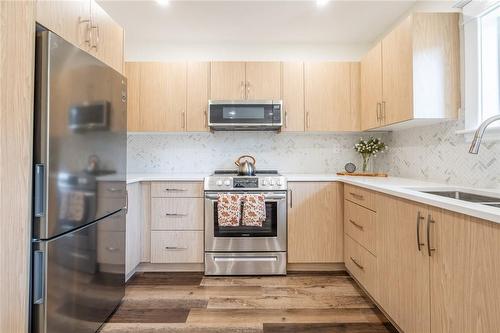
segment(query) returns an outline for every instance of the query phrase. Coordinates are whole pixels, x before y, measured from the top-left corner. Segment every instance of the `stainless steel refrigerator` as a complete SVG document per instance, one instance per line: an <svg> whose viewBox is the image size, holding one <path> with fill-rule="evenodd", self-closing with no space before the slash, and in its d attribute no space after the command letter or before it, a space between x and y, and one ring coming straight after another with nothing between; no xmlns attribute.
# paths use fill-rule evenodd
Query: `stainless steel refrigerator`
<svg viewBox="0 0 500 333"><path fill-rule="evenodd" d="M50 31L38 31L36 39L36 82L35 87L33 199L32 284L31 291L32 301L31 332L58 333L86 333L95 332L120 303L124 294L125 272L125 218L127 202L126 180L126 80L122 75L90 55Z"/></svg>

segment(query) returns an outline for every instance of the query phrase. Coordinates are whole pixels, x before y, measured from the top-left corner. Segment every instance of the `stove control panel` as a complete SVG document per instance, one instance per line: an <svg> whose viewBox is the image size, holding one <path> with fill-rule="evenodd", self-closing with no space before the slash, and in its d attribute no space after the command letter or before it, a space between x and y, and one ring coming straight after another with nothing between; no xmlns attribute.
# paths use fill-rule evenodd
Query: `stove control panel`
<svg viewBox="0 0 500 333"><path fill-rule="evenodd" d="M257 190L264 190L268 191L285 190L287 189L287 182L285 177L273 175L274 176L255 176L251 177L241 176L232 176L216 175L212 176L206 177L204 183L205 190L212 191L218 191Z"/></svg>

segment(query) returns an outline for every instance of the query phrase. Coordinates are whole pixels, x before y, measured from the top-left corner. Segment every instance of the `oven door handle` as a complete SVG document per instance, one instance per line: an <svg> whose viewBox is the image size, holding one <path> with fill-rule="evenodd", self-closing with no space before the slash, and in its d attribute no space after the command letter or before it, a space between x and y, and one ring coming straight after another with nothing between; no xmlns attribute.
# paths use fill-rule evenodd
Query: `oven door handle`
<svg viewBox="0 0 500 333"><path fill-rule="evenodd" d="M269 262L274 262L278 261L278 257L276 256L241 256L240 257L234 256L215 256L214 259L215 262L246 262L250 261Z"/></svg>
<svg viewBox="0 0 500 333"><path fill-rule="evenodd" d="M270 194L264 196L266 201L270 201L274 200L275 201L285 200L286 198L286 194ZM207 194L206 193L205 198L208 199L215 201L218 199L218 194Z"/></svg>

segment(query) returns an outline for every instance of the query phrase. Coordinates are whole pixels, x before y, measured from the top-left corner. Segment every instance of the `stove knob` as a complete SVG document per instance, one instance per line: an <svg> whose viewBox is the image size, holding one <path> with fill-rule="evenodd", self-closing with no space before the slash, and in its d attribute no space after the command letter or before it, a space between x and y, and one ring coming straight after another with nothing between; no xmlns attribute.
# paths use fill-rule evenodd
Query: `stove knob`
<svg viewBox="0 0 500 333"><path fill-rule="evenodd" d="M267 180L263 180L262 184L263 186L267 186L268 185L268 181Z"/></svg>
<svg viewBox="0 0 500 333"><path fill-rule="evenodd" d="M222 186L223 183L222 180L217 180L216 185L218 186Z"/></svg>
<svg viewBox="0 0 500 333"><path fill-rule="evenodd" d="M276 183L278 186L282 186L283 184L281 179L278 179Z"/></svg>
<svg viewBox="0 0 500 333"><path fill-rule="evenodd" d="M271 180L269 182L270 186L274 186L275 183L273 179L269 179Z"/></svg>
<svg viewBox="0 0 500 333"><path fill-rule="evenodd" d="M225 180L224 183L224 185L229 186L230 186L231 183L230 180Z"/></svg>

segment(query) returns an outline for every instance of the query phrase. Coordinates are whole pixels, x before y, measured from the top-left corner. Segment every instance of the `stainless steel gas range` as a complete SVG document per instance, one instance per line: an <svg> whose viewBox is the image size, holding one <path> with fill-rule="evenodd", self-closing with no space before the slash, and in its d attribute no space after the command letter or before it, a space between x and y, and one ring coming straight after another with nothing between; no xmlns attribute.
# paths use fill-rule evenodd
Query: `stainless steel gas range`
<svg viewBox="0 0 500 333"><path fill-rule="evenodd" d="M286 275L287 223L287 180L276 171L258 171L255 176L238 176L236 171L223 171L215 171L217 172L205 179L205 275ZM265 198L266 214L266 219L261 226L255 227L241 225L228 227L218 226L218 198L221 193L237 193L241 194L254 193L263 194Z"/></svg>

